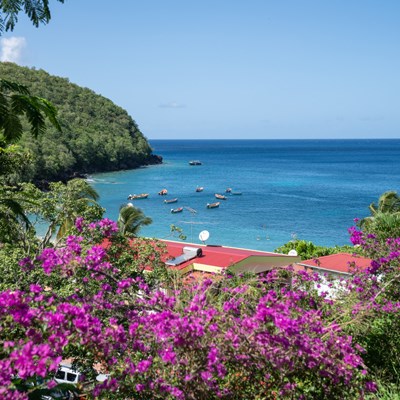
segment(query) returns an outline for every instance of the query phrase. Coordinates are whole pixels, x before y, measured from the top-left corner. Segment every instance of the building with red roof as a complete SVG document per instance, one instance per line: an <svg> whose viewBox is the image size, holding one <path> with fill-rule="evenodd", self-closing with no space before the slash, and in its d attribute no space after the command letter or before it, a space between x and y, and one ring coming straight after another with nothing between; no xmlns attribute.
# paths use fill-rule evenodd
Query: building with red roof
<svg viewBox="0 0 400 400"><path fill-rule="evenodd" d="M365 270L370 266L372 260L368 258L362 257L354 254L344 253L339 253L297 262L294 266L294 270L299 271L305 270L310 273L318 273L321 278L319 282L315 282L315 287L319 293L326 293L331 298L335 298L337 293L346 289L345 281L356 271Z"/></svg>
<svg viewBox="0 0 400 400"><path fill-rule="evenodd" d="M165 261L170 268L179 271L183 274L194 273L198 271L205 273L221 274L228 269L234 273L242 273L246 272L257 273L268 271L274 268L287 266L301 261L299 257L276 253L221 246L192 244L179 242L162 240L167 246L168 257Z"/></svg>
<svg viewBox="0 0 400 400"><path fill-rule="evenodd" d="M328 273L344 277L352 274L356 270L364 270L371 266L371 259L348 253L339 253L330 255L318 257L318 258L301 261L296 263L295 270L303 270L321 273Z"/></svg>

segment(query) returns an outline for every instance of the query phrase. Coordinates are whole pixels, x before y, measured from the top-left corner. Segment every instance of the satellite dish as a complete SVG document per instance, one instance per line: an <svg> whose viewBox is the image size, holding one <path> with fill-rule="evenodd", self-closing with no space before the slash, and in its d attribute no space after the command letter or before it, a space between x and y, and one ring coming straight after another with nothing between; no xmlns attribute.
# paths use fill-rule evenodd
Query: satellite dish
<svg viewBox="0 0 400 400"><path fill-rule="evenodd" d="M204 231L201 231L199 235L199 239L204 243L209 237L210 235L208 231L206 230L202 230Z"/></svg>
<svg viewBox="0 0 400 400"><path fill-rule="evenodd" d="M288 254L290 256L297 256L298 255L297 251L293 249L294 250L290 250Z"/></svg>

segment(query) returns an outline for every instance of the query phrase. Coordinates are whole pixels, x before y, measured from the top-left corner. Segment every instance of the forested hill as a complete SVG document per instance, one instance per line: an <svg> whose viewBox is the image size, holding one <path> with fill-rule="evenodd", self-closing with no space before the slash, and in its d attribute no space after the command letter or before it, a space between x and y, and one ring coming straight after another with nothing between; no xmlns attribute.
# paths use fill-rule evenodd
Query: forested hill
<svg viewBox="0 0 400 400"><path fill-rule="evenodd" d="M152 155L152 149L135 122L124 109L116 105L110 100L86 88L70 83L68 79L49 75L46 71L21 67L12 63L0 63L0 77L27 86L32 95L45 98L53 103L58 110L58 118L62 128L62 132L58 132L49 123L45 134L36 140L32 138L27 125L27 131L19 144L25 148L30 150L33 155L33 162L24 173L24 180L52 180L67 179L74 175L78 174L110 171L135 168L140 166L159 162L159 158Z"/></svg>

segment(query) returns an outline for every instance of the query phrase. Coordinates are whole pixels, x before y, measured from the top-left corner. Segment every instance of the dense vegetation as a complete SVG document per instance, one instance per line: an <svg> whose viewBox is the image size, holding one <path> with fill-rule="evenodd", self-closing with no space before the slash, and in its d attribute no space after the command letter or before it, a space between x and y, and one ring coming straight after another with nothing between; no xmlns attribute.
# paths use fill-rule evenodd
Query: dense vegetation
<svg viewBox="0 0 400 400"><path fill-rule="evenodd" d="M398 354L400 347L399 324L400 307L398 286L400 259L400 239L391 239L384 243L361 231L353 230L352 240L360 246L364 254L376 257L370 269L351 278L338 289L334 299L316 290L321 278L316 274L296 273L290 269L275 270L264 276L244 277L226 276L217 280L183 281L166 270L162 261L163 250L157 242L138 239L129 240L120 234L116 223L106 220L88 223L82 218L77 218L75 226L70 228L71 235L56 247L46 247L37 258L24 257L0 294L0 320L1 324L0 373L2 394L5 399L33 399L36 389L54 386L52 376L62 358L72 357L78 370L89 372L94 364L110 375L104 383L95 382L93 372L88 373L78 388L92 397L110 399L257 399L391 399L399 379L400 360ZM143 273L151 265L153 273Z"/></svg>
<svg viewBox="0 0 400 400"><path fill-rule="evenodd" d="M9 81L14 81L26 86L31 93L51 101L58 111L58 119L62 128L61 132L54 128L49 126L45 133L34 139L28 132L28 126L19 144L30 153L31 162L21 171L20 178L24 180L63 180L78 174L135 168L142 165L157 162L158 158L151 155L151 148L135 122L123 109L117 106L111 101L86 88L82 88L69 82L68 79L52 76L42 70L37 70L18 66L12 63L0 63L0 76Z"/></svg>

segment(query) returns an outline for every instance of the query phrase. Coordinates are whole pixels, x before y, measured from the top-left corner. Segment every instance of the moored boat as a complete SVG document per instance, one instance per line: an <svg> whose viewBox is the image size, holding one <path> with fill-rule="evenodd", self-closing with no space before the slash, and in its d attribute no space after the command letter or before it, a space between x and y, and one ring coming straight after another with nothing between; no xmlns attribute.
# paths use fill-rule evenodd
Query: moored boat
<svg viewBox="0 0 400 400"><path fill-rule="evenodd" d="M168 192L167 189L162 189L159 193L158 191L158 195L167 195Z"/></svg>
<svg viewBox="0 0 400 400"><path fill-rule="evenodd" d="M171 209L171 213L179 213L183 211L183 207L178 207L180 208Z"/></svg>
<svg viewBox="0 0 400 400"><path fill-rule="evenodd" d="M242 192L237 191L233 191L229 193L232 195L242 195Z"/></svg>
<svg viewBox="0 0 400 400"><path fill-rule="evenodd" d="M202 162L198 160L191 160L190 162L189 160L189 165L194 166L202 165Z"/></svg>
<svg viewBox="0 0 400 400"><path fill-rule="evenodd" d="M171 199L166 199L165 198L164 203L168 204L175 203L178 201L178 198L175 198Z"/></svg>
<svg viewBox="0 0 400 400"><path fill-rule="evenodd" d="M232 188L228 188L224 191L227 193L231 193L232 192Z"/></svg>
<svg viewBox="0 0 400 400"><path fill-rule="evenodd" d="M130 194L127 199L130 200L146 199L149 195L148 193L144 193L140 194L136 195L138 194Z"/></svg>
<svg viewBox="0 0 400 400"><path fill-rule="evenodd" d="M202 187L197 187L196 190L196 192L201 192L205 189Z"/></svg>
<svg viewBox="0 0 400 400"><path fill-rule="evenodd" d="M215 194L215 197L220 200L225 200L227 199L226 196L219 194Z"/></svg>
<svg viewBox="0 0 400 400"><path fill-rule="evenodd" d="M213 203L207 203L206 207L210 209L211 208L218 208L220 204L220 202L217 202Z"/></svg>

